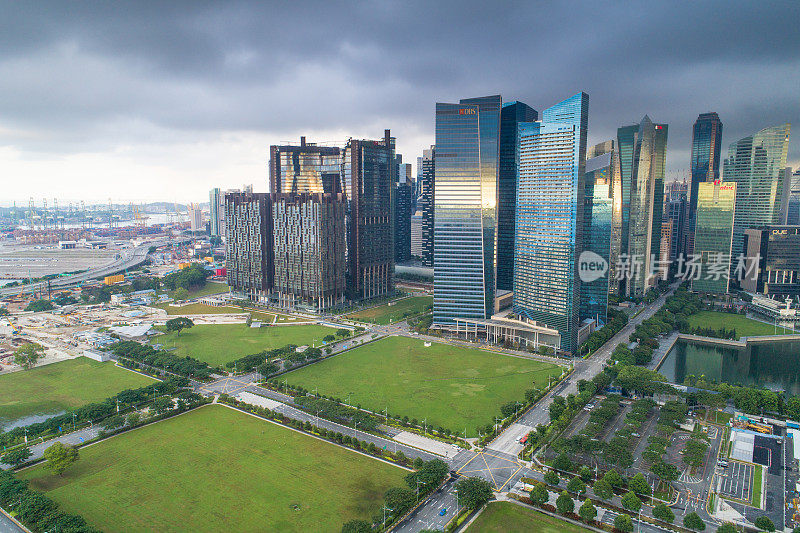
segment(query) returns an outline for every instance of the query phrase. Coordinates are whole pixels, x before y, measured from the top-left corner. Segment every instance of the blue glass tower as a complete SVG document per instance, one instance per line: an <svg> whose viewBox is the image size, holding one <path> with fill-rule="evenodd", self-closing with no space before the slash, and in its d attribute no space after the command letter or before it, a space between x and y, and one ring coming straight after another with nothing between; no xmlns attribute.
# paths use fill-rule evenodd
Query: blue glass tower
<svg viewBox="0 0 800 533"><path fill-rule="evenodd" d="M594 252L609 264L612 232L612 180L613 170L612 166L613 152L611 151L587 160L585 172L584 215L584 227L583 250ZM609 271L604 275L590 282L582 282L580 290L580 321L591 318L604 325L607 318Z"/></svg>
<svg viewBox="0 0 800 533"><path fill-rule="evenodd" d="M561 350L574 353L577 349L580 301L580 281L578 277L577 260L583 246L584 202L584 179L588 118L588 94L579 93L544 111L540 122L520 123L519 128L517 198L517 210L513 310L521 318L541 323L558 330L561 336Z"/></svg>
<svg viewBox="0 0 800 533"><path fill-rule="evenodd" d="M716 112L700 114L693 126L693 132L691 156L691 179L687 208L687 223L684 228L683 242L678 251L688 255L693 254L694 246L694 236L696 224L696 214L698 202L698 189L700 183L720 180L720 160L723 125Z"/></svg>
<svg viewBox="0 0 800 533"><path fill-rule="evenodd" d="M460 104L436 103L436 155L434 187L434 302L433 325L445 328L453 326L455 318L485 319L491 316L494 303L496 260L497 192L501 99L500 95L460 100Z"/></svg>

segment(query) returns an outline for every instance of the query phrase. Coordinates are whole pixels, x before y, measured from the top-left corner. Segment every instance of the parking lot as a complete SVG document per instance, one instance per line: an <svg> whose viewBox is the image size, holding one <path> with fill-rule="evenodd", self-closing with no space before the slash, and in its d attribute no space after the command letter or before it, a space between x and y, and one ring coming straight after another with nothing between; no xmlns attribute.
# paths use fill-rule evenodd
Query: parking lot
<svg viewBox="0 0 800 533"><path fill-rule="evenodd" d="M747 503L751 502L754 465L733 460L730 460L727 468L724 469L721 477L720 494L724 497L742 501Z"/></svg>

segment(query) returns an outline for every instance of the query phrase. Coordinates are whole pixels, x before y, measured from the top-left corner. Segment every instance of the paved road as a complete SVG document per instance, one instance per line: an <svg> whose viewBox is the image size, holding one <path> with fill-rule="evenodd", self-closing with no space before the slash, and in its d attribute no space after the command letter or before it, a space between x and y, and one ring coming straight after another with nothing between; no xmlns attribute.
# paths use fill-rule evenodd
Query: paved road
<svg viewBox="0 0 800 533"><path fill-rule="evenodd" d="M11 519L6 516L2 510L0 510L0 533L25 533L25 530L16 525Z"/></svg>
<svg viewBox="0 0 800 533"><path fill-rule="evenodd" d="M108 264L85 272L68 276L55 278L49 281L51 288L64 287L74 285L137 266L145 261L150 246L159 246L165 243L165 239L146 243L137 247L121 250L119 258ZM47 281L21 286L17 286L0 289L0 298L15 295L22 291L28 292L47 288Z"/></svg>
<svg viewBox="0 0 800 533"><path fill-rule="evenodd" d="M98 425L80 430L49 440L35 444L36 441L30 440L29 447L33 454L29 460L35 460L42 457L45 450L51 446L56 442L61 442L65 444L76 446L97 437L102 428ZM5 469L11 468L10 466L0 462L0 468Z"/></svg>
<svg viewBox="0 0 800 533"><path fill-rule="evenodd" d="M425 504L414 511L404 520L395 527L393 531L400 533L408 533L417 532L423 529L444 530L445 525L456 516L457 500L455 488L456 479L451 479L429 497ZM441 510L445 510L444 514L440 516Z"/></svg>
<svg viewBox="0 0 800 533"><path fill-rule="evenodd" d="M442 457L397 442L391 439L378 436L315 416L290 405L293 401L292 397L267 389L246 381L246 379L253 379L257 374L251 374L244 376L238 376L234 378L223 378L213 383L205 384L198 388L197 392L207 395L213 395L219 393L224 393L234 396L242 392L247 392L268 398L280 403L273 410L293 419L307 422L324 429L356 437L362 441L370 442L383 449L393 452L402 451L407 457L414 458L419 457L426 461Z"/></svg>
<svg viewBox="0 0 800 533"><path fill-rule="evenodd" d="M654 315L664 303L667 297L673 293L678 284L674 284L670 290L645 307L638 315L630 320L626 326L587 359L579 359L575 361L573 373L559 385L555 387L541 400L487 446L490 449L514 455L518 455L524 447L519 443L519 438L531 431L539 424L549 424L549 407L556 395L565 396L570 393L577 394L577 384L581 379L590 380L603 369L615 347L620 343L627 342L630 335L639 324Z"/></svg>

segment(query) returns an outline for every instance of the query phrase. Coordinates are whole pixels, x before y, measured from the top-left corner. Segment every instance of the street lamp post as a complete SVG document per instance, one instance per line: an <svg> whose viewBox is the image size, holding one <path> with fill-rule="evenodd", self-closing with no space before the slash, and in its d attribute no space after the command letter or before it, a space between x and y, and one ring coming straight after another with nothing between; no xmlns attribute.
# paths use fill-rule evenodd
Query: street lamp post
<svg viewBox="0 0 800 533"><path fill-rule="evenodd" d="M395 511L384 504L383 505L383 511L384 515L383 520L383 526L384 530L386 526L386 512L387 510L391 512Z"/></svg>
<svg viewBox="0 0 800 533"><path fill-rule="evenodd" d="M360 423L354 420L354 438L357 438L356 433L356 427Z"/></svg>
<svg viewBox="0 0 800 533"><path fill-rule="evenodd" d="M416 498L417 504L419 501L419 485L425 483L422 481L416 480Z"/></svg>

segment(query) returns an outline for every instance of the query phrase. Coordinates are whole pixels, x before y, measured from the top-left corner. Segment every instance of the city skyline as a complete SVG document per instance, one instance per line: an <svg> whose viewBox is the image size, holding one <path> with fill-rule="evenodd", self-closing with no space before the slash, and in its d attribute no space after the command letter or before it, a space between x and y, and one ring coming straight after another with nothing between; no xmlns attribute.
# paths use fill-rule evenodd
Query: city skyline
<svg viewBox="0 0 800 533"><path fill-rule="evenodd" d="M242 3L219 19L216 7L172 5L155 14L146 6L90 8L8 3L0 28L8 46L0 67L0 168L12 178L2 199L3 205L55 197L63 201L206 201L211 187L226 189L253 182L255 192L267 192L268 146L306 135L320 142L369 137L388 126L397 138L397 151L413 163L434 140L432 113L436 101L456 101L460 94L509 94L522 101L552 101L582 89L593 96L593 111L589 126L589 145L611 138L618 127L636 122L646 112L671 126L666 179L690 173L691 128L698 114L716 111L725 124L723 145L775 124L797 122L796 88L800 82L800 45L790 22L797 19L798 5L782 4L782 9L764 10L754 4L727 10L715 2L692 6L691 17L654 3L631 9L610 5L589 14L571 10L570 25L586 38L565 42L557 25L537 33L523 32L511 39L526 17L471 17L472 5L455 14L443 4L418 14L420 6L391 4L360 12L355 24L332 24L342 15L321 4L299 25L286 25L299 35L264 31L260 21L301 19L295 7L268 8ZM597 31L605 19L621 25L645 12L659 22L660 38L630 49ZM534 62L522 72L506 56L540 49L543 43L554 43L556 56L530 55ZM433 54L425 54L445 12L455 19ZM551 20L560 19L561 6L527 6L521 10ZM790 141L788 165L800 166L799 140ZM627 42L637 42L636 35L651 35L653 27L632 25ZM327 80L324 92L309 80L315 75ZM277 63L292 65L279 76L274 74ZM767 76L774 81L766 86L755 81Z"/></svg>

